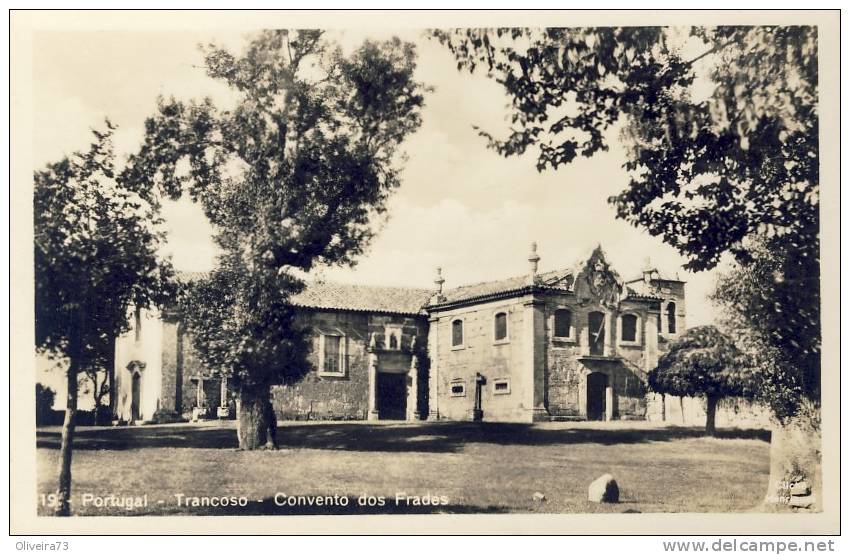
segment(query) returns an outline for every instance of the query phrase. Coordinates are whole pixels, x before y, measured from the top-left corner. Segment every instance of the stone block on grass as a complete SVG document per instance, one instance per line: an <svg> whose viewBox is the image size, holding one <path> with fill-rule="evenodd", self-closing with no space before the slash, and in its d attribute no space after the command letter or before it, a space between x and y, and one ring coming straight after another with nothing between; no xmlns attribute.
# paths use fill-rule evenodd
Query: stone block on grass
<svg viewBox="0 0 850 555"><path fill-rule="evenodd" d="M591 483L588 489L588 500L597 503L619 503L619 488L617 482L611 474L604 474Z"/></svg>

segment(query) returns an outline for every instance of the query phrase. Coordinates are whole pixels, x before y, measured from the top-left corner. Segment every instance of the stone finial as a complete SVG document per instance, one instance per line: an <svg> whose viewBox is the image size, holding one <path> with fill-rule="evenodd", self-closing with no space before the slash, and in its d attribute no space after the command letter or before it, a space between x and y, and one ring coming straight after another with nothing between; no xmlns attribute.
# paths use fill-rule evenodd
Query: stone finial
<svg viewBox="0 0 850 555"><path fill-rule="evenodd" d="M540 257L537 253L537 242L531 242L530 252L528 256L528 260L530 265L530 281L532 284L535 282L538 270L538 265Z"/></svg>
<svg viewBox="0 0 850 555"><path fill-rule="evenodd" d="M445 280L442 276L442 268L438 266L436 269L436 274L434 280L434 282L437 287L437 294L440 295L442 294L443 286Z"/></svg>
<svg viewBox="0 0 850 555"><path fill-rule="evenodd" d="M644 260L643 270L643 275L645 283L650 283L652 276L653 269L650 257L646 257Z"/></svg>

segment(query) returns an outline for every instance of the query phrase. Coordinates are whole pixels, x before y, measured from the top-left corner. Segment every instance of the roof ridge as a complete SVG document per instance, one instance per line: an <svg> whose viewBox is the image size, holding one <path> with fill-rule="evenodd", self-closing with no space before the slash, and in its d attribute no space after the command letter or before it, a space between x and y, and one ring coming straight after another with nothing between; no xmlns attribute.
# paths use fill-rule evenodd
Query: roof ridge
<svg viewBox="0 0 850 555"><path fill-rule="evenodd" d="M504 278L494 279L464 284L449 288L447 288L447 291L454 291L462 288L475 287L483 285L519 279L524 279L528 274L520 274ZM572 272L574 269L568 267L542 272L538 272L537 276L543 276L553 274L557 274L561 272Z"/></svg>
<svg viewBox="0 0 850 555"><path fill-rule="evenodd" d="M308 284L317 284L315 285L327 284L357 287L366 287L388 289L393 289L422 292L431 292L431 289L423 287L414 287L398 285L369 284L367 283L353 283L344 281L320 279L307 279L304 281Z"/></svg>
<svg viewBox="0 0 850 555"><path fill-rule="evenodd" d="M389 289L393 289L422 292L430 292L431 290L425 287L415 287L399 285L359 283L353 283L344 281L313 278L309 278L304 280L306 284L317 284L315 285L326 284L339 285L355 287L367 287ZM207 275L211 273L210 271L179 270L174 272L176 276Z"/></svg>

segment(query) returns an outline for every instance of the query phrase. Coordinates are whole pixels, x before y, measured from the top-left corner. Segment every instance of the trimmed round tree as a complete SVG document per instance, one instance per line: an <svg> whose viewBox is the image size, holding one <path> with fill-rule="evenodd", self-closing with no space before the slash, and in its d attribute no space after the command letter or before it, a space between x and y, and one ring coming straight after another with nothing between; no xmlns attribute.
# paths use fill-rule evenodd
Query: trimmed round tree
<svg viewBox="0 0 850 555"><path fill-rule="evenodd" d="M671 344L669 351L662 355L656 368L650 371L648 378L649 388L658 393L692 397L704 396L706 400L706 434L710 436L715 435L715 415L718 401L726 397L752 397L754 393L754 378L746 357L736 346L731 338L721 332L713 325L693 327Z"/></svg>

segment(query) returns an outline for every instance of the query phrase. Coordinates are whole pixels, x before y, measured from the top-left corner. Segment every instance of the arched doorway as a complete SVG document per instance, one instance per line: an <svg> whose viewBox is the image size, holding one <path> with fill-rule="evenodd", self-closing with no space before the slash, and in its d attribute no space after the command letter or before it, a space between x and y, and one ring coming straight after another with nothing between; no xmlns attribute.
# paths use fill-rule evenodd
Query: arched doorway
<svg viewBox="0 0 850 555"><path fill-rule="evenodd" d="M608 383L608 376L600 372L593 372L587 375L586 394L586 408L588 420L604 420L606 412L606 390Z"/></svg>
<svg viewBox="0 0 850 555"><path fill-rule="evenodd" d="M141 376L140 372L136 371L132 373L131 402L131 421L134 422L140 420L141 381Z"/></svg>

